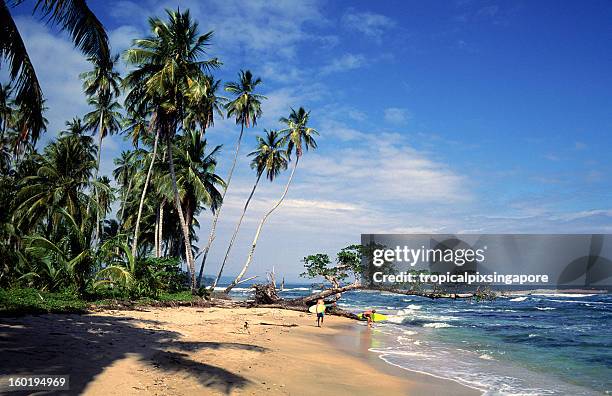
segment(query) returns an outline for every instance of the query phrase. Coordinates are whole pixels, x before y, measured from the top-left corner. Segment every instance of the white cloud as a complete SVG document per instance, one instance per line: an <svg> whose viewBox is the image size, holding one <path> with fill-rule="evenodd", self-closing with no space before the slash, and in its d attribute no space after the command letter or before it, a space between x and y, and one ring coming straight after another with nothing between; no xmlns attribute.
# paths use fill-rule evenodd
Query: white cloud
<svg viewBox="0 0 612 396"><path fill-rule="evenodd" d="M89 69L90 65L85 58L74 46L71 40L65 35L51 32L48 27L30 17L17 17L15 20L32 61L42 88L48 109L44 114L49 122L46 138L52 138L65 127L64 122L76 116L81 116L89 111L82 88L82 83L79 78L79 74Z"/></svg>
<svg viewBox="0 0 612 396"><path fill-rule="evenodd" d="M146 36L144 32L137 27L132 25L123 25L108 32L110 43L113 53L121 53L127 49L132 46L132 41L137 38L142 38Z"/></svg>
<svg viewBox="0 0 612 396"><path fill-rule="evenodd" d="M383 15L369 12L357 12L353 10L349 10L342 18L342 22L345 27L351 30L357 31L365 35L375 39L380 39L383 33L395 26L395 21L388 17Z"/></svg>
<svg viewBox="0 0 612 396"><path fill-rule="evenodd" d="M214 30L213 41L215 45L211 50L214 56L218 56L223 60L231 59L231 55L241 55L248 54L251 62L260 62L271 57L289 59L295 57L296 45L301 41L318 37L310 34L306 25L325 24L325 18L319 10L319 2L315 0L308 0L296 2L255 0L246 2L241 0L221 0L204 2L188 0L180 3L181 10L189 9L194 18L200 22L200 28L202 32ZM164 16L164 8L177 9L175 1L149 1L143 4L123 0L120 5L113 7L112 15L125 23L136 24L140 16L140 26L145 28L146 18L151 15ZM334 37L325 37L324 42L335 43Z"/></svg>
<svg viewBox="0 0 612 396"><path fill-rule="evenodd" d="M354 54L348 53L343 55L338 58L334 59L328 64L321 68L321 74L328 74L336 72L343 72L359 68L366 64L366 60L364 56L360 54Z"/></svg>
<svg viewBox="0 0 612 396"><path fill-rule="evenodd" d="M384 110L384 117L385 121L393 124L400 125L406 124L409 118L409 114L407 110L402 108L392 107L393 108L388 108Z"/></svg>

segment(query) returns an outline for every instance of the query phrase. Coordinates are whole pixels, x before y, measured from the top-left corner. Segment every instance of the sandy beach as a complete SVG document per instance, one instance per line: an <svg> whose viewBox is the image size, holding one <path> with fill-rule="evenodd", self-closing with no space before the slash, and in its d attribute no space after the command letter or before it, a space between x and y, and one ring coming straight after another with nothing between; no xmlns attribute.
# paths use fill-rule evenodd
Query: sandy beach
<svg viewBox="0 0 612 396"><path fill-rule="evenodd" d="M479 392L452 382L396 368L383 362L373 353L367 351L372 331L346 318L327 316L324 328L316 328L313 315L293 311L262 308L251 309L195 308L147 308L140 311L104 311L83 315L62 315L54 314L0 319L0 348L2 355L0 370L2 374L70 374L71 393L94 395L152 394L159 395L188 395L199 394L222 395L308 395L337 394L368 395L372 393L390 395L475 395Z"/></svg>

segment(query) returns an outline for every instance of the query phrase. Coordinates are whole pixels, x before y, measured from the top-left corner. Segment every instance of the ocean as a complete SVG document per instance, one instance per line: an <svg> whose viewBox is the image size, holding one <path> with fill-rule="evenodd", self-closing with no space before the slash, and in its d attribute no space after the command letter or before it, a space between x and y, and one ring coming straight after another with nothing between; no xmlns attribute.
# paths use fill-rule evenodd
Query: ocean
<svg viewBox="0 0 612 396"><path fill-rule="evenodd" d="M487 395L591 395L612 394L612 299L611 295L548 293L503 297L490 301L478 302L470 300L431 299L362 290L344 293L338 305L343 309L354 312L372 308L391 316L388 322L377 324L372 332L370 351L389 364L406 369L452 380L483 391ZM287 285L282 297L297 297L315 291L309 285ZM251 290L247 287L233 289L234 298L248 298Z"/></svg>

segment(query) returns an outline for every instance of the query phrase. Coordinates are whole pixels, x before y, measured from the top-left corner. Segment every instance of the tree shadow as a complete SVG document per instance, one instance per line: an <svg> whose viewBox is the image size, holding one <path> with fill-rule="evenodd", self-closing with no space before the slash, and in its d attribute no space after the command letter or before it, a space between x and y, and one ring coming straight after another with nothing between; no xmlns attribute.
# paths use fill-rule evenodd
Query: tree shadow
<svg viewBox="0 0 612 396"><path fill-rule="evenodd" d="M0 318L0 375L52 374L57 375L66 374L70 375L70 391L60 393L81 394L93 379L113 363L130 355L171 375L180 371L183 375L187 373L206 387L227 394L238 388L244 388L250 381L244 377L221 368L191 359L189 353L205 349L238 349L247 351L266 352L266 348L251 344L214 342L194 342L180 341L181 333L160 329L161 321L136 319L120 317L105 317L73 314L69 315L56 315L50 314L16 318ZM11 392L11 394L27 394L32 392ZM140 323L142 327L136 327L135 322Z"/></svg>

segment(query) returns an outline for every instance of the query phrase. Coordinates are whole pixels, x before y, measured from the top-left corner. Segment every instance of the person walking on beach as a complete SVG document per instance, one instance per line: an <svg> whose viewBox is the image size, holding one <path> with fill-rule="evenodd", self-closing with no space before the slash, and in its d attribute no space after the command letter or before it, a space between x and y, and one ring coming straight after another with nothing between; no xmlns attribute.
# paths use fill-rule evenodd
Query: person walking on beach
<svg viewBox="0 0 612 396"><path fill-rule="evenodd" d="M323 299L319 299L317 302L316 308L317 320L317 327L321 327L323 324L324 317L326 308Z"/></svg>
<svg viewBox="0 0 612 396"><path fill-rule="evenodd" d="M376 314L376 310L374 309L372 310L367 310L363 312L363 318L364 316L367 320L367 323L368 327L372 328L373 319L372 317L375 312Z"/></svg>

